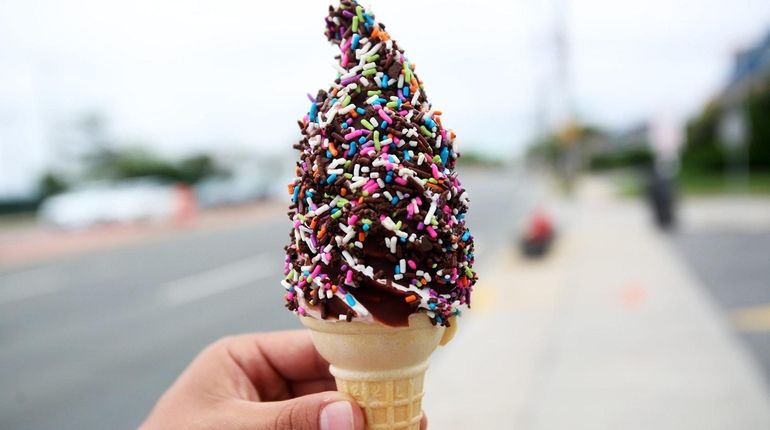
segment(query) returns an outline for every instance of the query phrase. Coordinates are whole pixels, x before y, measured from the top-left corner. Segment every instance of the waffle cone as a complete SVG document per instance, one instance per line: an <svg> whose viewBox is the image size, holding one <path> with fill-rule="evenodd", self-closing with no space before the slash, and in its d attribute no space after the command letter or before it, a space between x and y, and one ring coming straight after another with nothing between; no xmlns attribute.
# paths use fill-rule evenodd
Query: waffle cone
<svg viewBox="0 0 770 430"><path fill-rule="evenodd" d="M414 314L410 318L408 327L394 327L356 322L324 321L305 317L300 318L303 324L311 330L313 342L319 352L330 364L330 371L336 380L338 390L352 396L364 411L367 430L418 430L422 415L423 379L428 366L428 358L438 346L451 340L456 324L453 320L452 329L433 325L425 314Z"/></svg>

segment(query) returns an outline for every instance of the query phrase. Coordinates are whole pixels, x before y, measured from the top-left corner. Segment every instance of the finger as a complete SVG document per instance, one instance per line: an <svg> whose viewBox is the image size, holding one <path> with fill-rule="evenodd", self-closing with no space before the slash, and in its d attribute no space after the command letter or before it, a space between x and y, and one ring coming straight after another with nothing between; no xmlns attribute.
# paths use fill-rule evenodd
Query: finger
<svg viewBox="0 0 770 430"><path fill-rule="evenodd" d="M293 397L297 397L325 391L335 391L337 388L334 379L329 378L327 379L321 379L309 381L298 381L290 383L290 391Z"/></svg>
<svg viewBox="0 0 770 430"><path fill-rule="evenodd" d="M321 379L331 379L327 363L318 353L313 345L309 335L306 331L285 331L281 332L242 335L228 338L224 342L227 348L228 354L257 389L260 399L264 401L284 400L291 397L290 384L295 381L309 381Z"/></svg>
<svg viewBox="0 0 770 430"><path fill-rule="evenodd" d="M427 416L425 414L423 410L422 415L422 416L420 424L420 430L427 430L428 422Z"/></svg>
<svg viewBox="0 0 770 430"><path fill-rule="evenodd" d="M289 429L294 430L364 430L364 415L353 399L343 393L335 392L323 392L284 401L258 403L242 401L238 402L237 409L232 412L241 415L242 423L255 430Z"/></svg>

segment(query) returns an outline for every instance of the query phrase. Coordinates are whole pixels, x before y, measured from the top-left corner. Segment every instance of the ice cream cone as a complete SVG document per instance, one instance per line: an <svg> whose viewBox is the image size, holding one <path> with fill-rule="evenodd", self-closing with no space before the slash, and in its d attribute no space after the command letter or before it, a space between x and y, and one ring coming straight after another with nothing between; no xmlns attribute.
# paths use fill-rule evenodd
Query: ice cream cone
<svg viewBox="0 0 770 430"><path fill-rule="evenodd" d="M330 371L336 380L338 390L353 396L364 411L367 430L419 430L422 413L423 381L428 365L428 359L439 344L446 344L454 334L454 323L450 329L432 324L425 314L415 314L410 317L408 327L389 327L377 324L325 321L305 317L301 318L302 323L311 330L313 341L320 354L330 363Z"/></svg>

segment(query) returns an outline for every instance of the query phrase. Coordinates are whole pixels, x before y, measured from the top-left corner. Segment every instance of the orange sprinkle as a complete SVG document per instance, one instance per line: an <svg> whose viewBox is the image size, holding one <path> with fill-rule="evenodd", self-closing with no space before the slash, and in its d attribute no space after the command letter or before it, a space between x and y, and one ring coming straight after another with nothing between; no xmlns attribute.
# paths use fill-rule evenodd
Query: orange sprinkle
<svg viewBox="0 0 770 430"><path fill-rule="evenodd" d="M438 110L437 110L435 111L434 112L434 116L439 116L443 114L443 112Z"/></svg>
<svg viewBox="0 0 770 430"><path fill-rule="evenodd" d="M327 231L326 226L323 226L319 232L318 235L318 239L322 239L326 234Z"/></svg>
<svg viewBox="0 0 770 430"><path fill-rule="evenodd" d="M358 117L358 113L354 110L352 110L348 113L352 116L350 117L356 118Z"/></svg>
<svg viewBox="0 0 770 430"><path fill-rule="evenodd" d="M422 285L426 285L427 283L426 279L422 278L424 279L421 279L421 283Z"/></svg>
<svg viewBox="0 0 770 430"><path fill-rule="evenodd" d="M343 187L343 188L340 189L340 192L341 196L346 196L347 194L347 189Z"/></svg>
<svg viewBox="0 0 770 430"><path fill-rule="evenodd" d="M361 196L358 201L359 204L362 204L364 200L364 198L365 197Z"/></svg>
<svg viewBox="0 0 770 430"><path fill-rule="evenodd" d="M450 132L451 136L451 138L453 141L456 137L456 134L454 132Z"/></svg>
<svg viewBox="0 0 770 430"><path fill-rule="evenodd" d="M329 145L329 150L332 154L332 155L336 157L338 154L338 152L334 144L330 142Z"/></svg>
<svg viewBox="0 0 770 430"><path fill-rule="evenodd" d="M294 184L288 184L288 193L289 195L293 195L295 186Z"/></svg>
<svg viewBox="0 0 770 430"><path fill-rule="evenodd" d="M338 289L339 288L335 285L332 285L331 289L333 293L336 293Z"/></svg>
<svg viewBox="0 0 770 430"><path fill-rule="evenodd" d="M379 26L375 26L372 31L371 33L371 37L373 38L377 37L380 31L379 28Z"/></svg>
<svg viewBox="0 0 770 430"><path fill-rule="evenodd" d="M415 302L417 299L417 297L413 295L410 295L405 298L405 300L408 304L409 303Z"/></svg>
<svg viewBox="0 0 770 430"><path fill-rule="evenodd" d="M311 227L314 231L317 225L317 218L314 218L311 222L310 227Z"/></svg>
<svg viewBox="0 0 770 430"><path fill-rule="evenodd" d="M359 232L358 239L360 242L364 242L366 237L364 233L363 232Z"/></svg>

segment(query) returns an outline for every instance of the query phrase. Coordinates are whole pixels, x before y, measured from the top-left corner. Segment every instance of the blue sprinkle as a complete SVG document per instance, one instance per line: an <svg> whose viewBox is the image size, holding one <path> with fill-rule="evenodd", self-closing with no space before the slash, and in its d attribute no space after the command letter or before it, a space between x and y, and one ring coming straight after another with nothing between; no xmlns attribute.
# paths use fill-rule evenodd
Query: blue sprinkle
<svg viewBox="0 0 770 430"><path fill-rule="evenodd" d="M395 267L395 272L396 274L400 274L400 267L401 266L397 265Z"/></svg>
<svg viewBox="0 0 770 430"><path fill-rule="evenodd" d="M334 99L333 97L331 101L331 105L337 104L335 103L339 100L336 97Z"/></svg>
<svg viewBox="0 0 770 430"><path fill-rule="evenodd" d="M385 129L387 126L388 125L386 121L384 120L380 122L380 128Z"/></svg>
<svg viewBox="0 0 770 430"><path fill-rule="evenodd" d="M397 109L401 109L402 102L400 98L398 98L397 101Z"/></svg>
<svg viewBox="0 0 770 430"><path fill-rule="evenodd" d="M350 306L355 306L356 302L352 295L348 293L349 294L346 294L345 298L347 302Z"/></svg>
<svg viewBox="0 0 770 430"><path fill-rule="evenodd" d="M387 74L383 74L382 78L381 85L382 88L386 88L389 80L389 78Z"/></svg>
<svg viewBox="0 0 770 430"><path fill-rule="evenodd" d="M467 230L466 230L463 235L462 238L463 241L468 241L468 240L470 236L470 232Z"/></svg>
<svg viewBox="0 0 770 430"><path fill-rule="evenodd" d="M442 165L446 166L449 154L447 146L443 147L440 153L440 157L442 162Z"/></svg>
<svg viewBox="0 0 770 430"><path fill-rule="evenodd" d="M293 192L292 202L296 203L297 201L300 189L300 185L296 185Z"/></svg>
<svg viewBox="0 0 770 430"><path fill-rule="evenodd" d="M353 35L351 46L352 49L356 49L360 40L360 35L356 33L356 34Z"/></svg>
<svg viewBox="0 0 770 430"><path fill-rule="evenodd" d="M408 150L404 150L403 153L404 156L403 157L405 161L409 161L411 158L411 157Z"/></svg>
<svg viewBox="0 0 770 430"><path fill-rule="evenodd" d="M330 159L332 158L332 155L330 151L328 149L326 152L326 157Z"/></svg>
<svg viewBox="0 0 770 430"><path fill-rule="evenodd" d="M398 203L398 199L397 196L393 196L392 200L391 201L392 205L396 205Z"/></svg>
<svg viewBox="0 0 770 430"><path fill-rule="evenodd" d="M309 115L311 121L316 122L317 122L318 107L317 106L315 103L312 103L310 108Z"/></svg>
<svg viewBox="0 0 770 430"><path fill-rule="evenodd" d="M364 144L367 140L367 138L363 136L359 138L358 141L360 144Z"/></svg>
<svg viewBox="0 0 770 430"><path fill-rule="evenodd" d="M436 304L434 303L429 303L429 305L428 305L430 310L435 310L436 306Z"/></svg>
<svg viewBox="0 0 770 430"><path fill-rule="evenodd" d="M407 238L405 237L401 237L399 238L400 242L406 242Z"/></svg>
<svg viewBox="0 0 770 430"><path fill-rule="evenodd" d="M350 144L350 148L348 154L350 156L354 155L356 152L356 146L357 146L355 142L351 142Z"/></svg>
<svg viewBox="0 0 770 430"><path fill-rule="evenodd" d="M349 127L349 125L345 122L343 122L341 126L342 129L345 129Z"/></svg>
<svg viewBox="0 0 770 430"><path fill-rule="evenodd" d="M337 174L331 174L327 179L327 184L331 184L336 180L337 176Z"/></svg>
<svg viewBox="0 0 770 430"><path fill-rule="evenodd" d="M404 88L403 86L403 93L405 97L408 97L409 95L409 87L405 86Z"/></svg>
<svg viewBox="0 0 770 430"><path fill-rule="evenodd" d="M363 224L363 228L362 226L363 231L368 231L370 229L370 225L368 224Z"/></svg>
<svg viewBox="0 0 770 430"><path fill-rule="evenodd" d="M437 316L436 317L436 322L439 324L441 324L443 320L442 319L441 317Z"/></svg>
<svg viewBox="0 0 770 430"><path fill-rule="evenodd" d="M357 114L364 115L365 113L365 109L358 107L360 108L356 108L356 111L359 113Z"/></svg>
<svg viewBox="0 0 770 430"><path fill-rule="evenodd" d="M380 98L376 99L376 102L379 104L388 102L387 101L387 100L383 98Z"/></svg>

